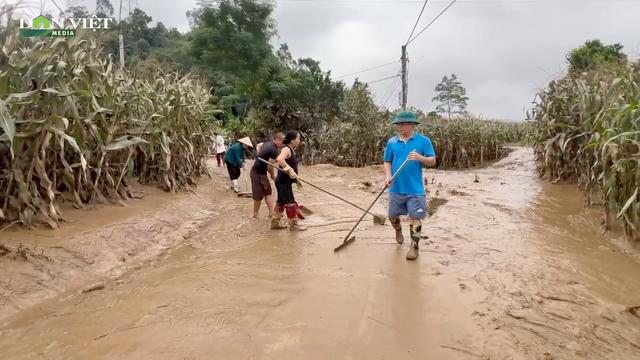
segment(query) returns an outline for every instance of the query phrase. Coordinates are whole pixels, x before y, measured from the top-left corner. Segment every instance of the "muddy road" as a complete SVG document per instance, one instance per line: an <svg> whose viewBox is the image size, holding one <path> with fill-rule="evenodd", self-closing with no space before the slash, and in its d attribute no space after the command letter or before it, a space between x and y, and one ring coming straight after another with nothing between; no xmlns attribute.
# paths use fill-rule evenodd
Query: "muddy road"
<svg viewBox="0 0 640 360"><path fill-rule="evenodd" d="M508 158L482 170L455 172L427 171L429 199L433 212L423 229L430 238L422 242L418 261L406 262L407 244L396 245L390 224L376 225L368 215L356 233L356 241L338 253L332 253L361 212L307 186L298 198L315 213L306 219L309 230L299 233L269 230L264 208L261 220L250 220L252 202L224 191L224 170L216 168L213 180L200 185L197 195L155 195L152 200L135 201L125 210L113 208L76 215L61 233L9 231L1 235L36 248L51 261L35 258L30 261L2 259L0 263L15 281L3 280L3 298L7 315L0 323L0 359L540 359L640 359L640 318L627 308L640 304L640 265L622 240L601 235L598 210L584 209L582 197L573 185L549 185L536 180L531 150L517 149ZM300 176L366 207L381 188L381 167L352 170L324 165L304 168ZM384 195L372 211L384 214L387 200ZM97 281L96 291L81 292ZM19 301L21 288L27 301ZM29 280L41 286L28 288Z"/></svg>

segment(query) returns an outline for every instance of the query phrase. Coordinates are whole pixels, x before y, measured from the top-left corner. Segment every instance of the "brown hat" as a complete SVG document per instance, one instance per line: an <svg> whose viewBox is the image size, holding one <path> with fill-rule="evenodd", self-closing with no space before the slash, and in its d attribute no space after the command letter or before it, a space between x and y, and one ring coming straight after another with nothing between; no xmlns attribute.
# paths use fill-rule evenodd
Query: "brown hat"
<svg viewBox="0 0 640 360"><path fill-rule="evenodd" d="M246 145L250 147L253 147L252 143L249 137L244 137L238 140L239 143Z"/></svg>

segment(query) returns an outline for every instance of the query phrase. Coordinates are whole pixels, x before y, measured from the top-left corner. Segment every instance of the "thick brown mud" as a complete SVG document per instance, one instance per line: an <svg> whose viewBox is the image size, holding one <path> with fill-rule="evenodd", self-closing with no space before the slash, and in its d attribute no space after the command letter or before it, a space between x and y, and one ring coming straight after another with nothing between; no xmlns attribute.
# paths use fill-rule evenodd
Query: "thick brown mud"
<svg viewBox="0 0 640 360"><path fill-rule="evenodd" d="M422 242L418 261L406 262L407 245L396 245L390 224L376 225L368 215L356 232L356 241L337 253L332 252L360 215L360 211L307 186L298 198L315 213L305 220L310 229L299 233L268 230L268 219L250 220L252 202L224 190L223 169L198 187L198 195L151 196L127 207L72 214L61 232L1 232L13 246L22 243L34 250L25 260L0 257L3 275L2 302L8 314L0 325L0 358L9 359L433 359L640 359L640 320L636 306L640 305L640 266L622 240L601 233L599 211L584 208L581 194L571 185L548 185L536 179L530 150L518 149L507 158L485 169L459 172L427 171L431 215L424 227L429 239ZM324 165L302 169L303 178L366 207L382 187L380 167L353 170ZM384 196L372 211L385 214L386 200Z"/></svg>

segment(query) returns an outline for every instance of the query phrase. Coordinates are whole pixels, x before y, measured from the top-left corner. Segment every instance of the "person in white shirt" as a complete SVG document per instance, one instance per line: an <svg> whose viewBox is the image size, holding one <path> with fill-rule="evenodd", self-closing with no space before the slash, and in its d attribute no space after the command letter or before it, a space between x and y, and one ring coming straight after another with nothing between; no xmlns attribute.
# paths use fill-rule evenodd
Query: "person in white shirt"
<svg viewBox="0 0 640 360"><path fill-rule="evenodd" d="M219 134L214 132L215 139L214 146L214 153L216 154L216 158L218 167L223 166L225 166L224 159L226 151L226 147L225 145L223 136Z"/></svg>

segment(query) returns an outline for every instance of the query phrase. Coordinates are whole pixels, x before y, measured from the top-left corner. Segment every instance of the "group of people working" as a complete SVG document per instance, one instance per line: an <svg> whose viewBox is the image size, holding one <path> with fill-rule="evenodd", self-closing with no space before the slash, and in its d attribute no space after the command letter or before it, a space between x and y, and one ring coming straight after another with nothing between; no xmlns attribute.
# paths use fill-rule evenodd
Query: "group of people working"
<svg viewBox="0 0 640 360"><path fill-rule="evenodd" d="M421 238L422 221L427 215L427 205L422 173L423 167L436 165L436 155L431 140L426 136L416 131L416 126L419 122L415 113L408 111L402 111L395 116L392 123L397 134L388 140L384 153L385 188L389 188L388 216L396 234L397 244L403 244L404 240L400 217L408 215L411 243L406 256L406 260L415 260L419 255L419 242ZM250 174L254 204L253 217L257 219L263 199L266 203L271 219L271 229L306 230L299 222L299 207L293 194L293 183L301 185L298 179L298 158L295 153L301 141L301 134L297 131L289 131L286 135L280 132L273 134L270 141L258 144L256 160L252 166ZM224 157L234 189L237 191L237 179L240 174L240 168L244 166L244 154L246 149L253 146L250 139L245 137L239 140L231 146ZM273 202L270 178L274 181L277 192L277 201ZM285 212L288 220L288 226L281 223L281 219Z"/></svg>
<svg viewBox="0 0 640 360"><path fill-rule="evenodd" d="M297 179L299 161L296 152L301 142L301 135L299 131L292 130L284 134L280 132L273 134L271 140L257 144L256 158L250 172L252 196L254 203L253 217L257 219L262 201L266 203L271 221L271 229L288 229L294 231L303 231L307 228L298 222L301 217L298 204L295 199L293 188L293 183L302 188L301 182ZM239 193L238 179L244 166L246 149L254 147L249 137L244 137L239 139L228 148L222 156L231 181L231 187ZM277 192L277 198L274 204L270 179L274 181ZM282 217L285 213L289 224L282 224ZM218 143L216 138L216 148ZM219 161L218 166L222 166Z"/></svg>

